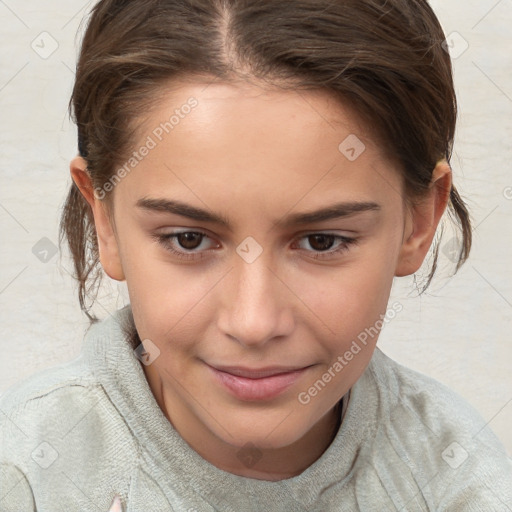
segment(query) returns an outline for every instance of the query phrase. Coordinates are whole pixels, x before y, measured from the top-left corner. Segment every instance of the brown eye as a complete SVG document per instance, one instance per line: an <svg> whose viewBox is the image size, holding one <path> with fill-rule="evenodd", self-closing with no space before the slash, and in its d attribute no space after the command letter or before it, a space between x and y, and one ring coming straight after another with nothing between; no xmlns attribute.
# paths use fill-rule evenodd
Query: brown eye
<svg viewBox="0 0 512 512"><path fill-rule="evenodd" d="M214 247L213 242L207 234L202 232L185 231L167 234L156 234L150 235L174 257L181 260L193 261L200 260L205 257L207 252ZM206 241L206 247L204 247L203 241ZM210 245L208 248L208 241L210 241Z"/></svg>
<svg viewBox="0 0 512 512"><path fill-rule="evenodd" d="M203 234L194 232L186 232L175 235L176 240L182 248L190 250L197 249L201 242L204 236Z"/></svg>
<svg viewBox="0 0 512 512"><path fill-rule="evenodd" d="M318 234L310 235L309 234L308 239L309 243L312 248L317 251L324 251L328 250L332 247L336 237L332 235Z"/></svg>
<svg viewBox="0 0 512 512"><path fill-rule="evenodd" d="M327 233L314 233L301 237L298 247L307 254L307 256L316 260L326 259L340 257L345 252L350 250L351 246L355 246L358 242L358 238L349 238L344 236Z"/></svg>

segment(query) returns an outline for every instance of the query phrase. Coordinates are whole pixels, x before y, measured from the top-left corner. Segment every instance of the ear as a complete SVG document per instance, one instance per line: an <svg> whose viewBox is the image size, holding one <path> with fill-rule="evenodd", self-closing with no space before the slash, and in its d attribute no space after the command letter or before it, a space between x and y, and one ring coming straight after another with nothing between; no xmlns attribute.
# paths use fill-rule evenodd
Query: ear
<svg viewBox="0 0 512 512"><path fill-rule="evenodd" d="M90 175L87 169L87 163L82 157L78 156L73 158L70 164L70 170L73 181L79 189L81 193L91 207L93 213L98 243L100 261L103 268L109 277L115 280L121 281L125 280L124 273L122 267L118 244L113 227L107 213L107 208L105 203L99 198L103 195L95 193Z"/></svg>
<svg viewBox="0 0 512 512"><path fill-rule="evenodd" d="M438 162L433 172L429 190L424 198L417 204L413 206L411 211L406 211L406 219L403 240L394 274L399 277L413 274L420 268L432 243L439 222L448 204L452 183L451 168L444 158Z"/></svg>

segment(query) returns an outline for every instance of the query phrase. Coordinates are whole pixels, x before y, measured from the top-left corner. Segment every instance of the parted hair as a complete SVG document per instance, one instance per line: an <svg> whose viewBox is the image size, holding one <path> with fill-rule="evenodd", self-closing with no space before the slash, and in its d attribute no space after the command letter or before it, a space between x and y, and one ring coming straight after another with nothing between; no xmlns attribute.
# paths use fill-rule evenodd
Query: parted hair
<svg viewBox="0 0 512 512"><path fill-rule="evenodd" d="M436 163L443 158L450 163L457 116L457 107L451 59L444 44L445 34L427 0L101 0L90 11L81 45L69 109L78 129L78 145L95 188L104 185L130 153L136 131L136 120L177 80L215 80L222 83L253 82L291 91L321 89L329 92L343 104L350 104L370 129L383 150L398 166L407 200L413 202L427 192ZM59 243L66 241L73 259L80 305L92 322L98 320L89 314L102 275L92 209L73 182L61 215ZM467 260L471 246L471 222L465 203L452 184L447 214L460 235L461 242L455 272ZM433 245L433 261L423 291L427 288L436 270L440 243L437 237ZM112 191L104 200L110 206Z"/></svg>

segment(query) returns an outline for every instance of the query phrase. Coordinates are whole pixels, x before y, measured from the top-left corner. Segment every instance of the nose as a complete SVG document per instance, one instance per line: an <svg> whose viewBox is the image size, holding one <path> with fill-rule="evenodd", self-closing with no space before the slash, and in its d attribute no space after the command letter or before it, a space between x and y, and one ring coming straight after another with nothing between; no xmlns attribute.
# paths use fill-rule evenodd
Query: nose
<svg viewBox="0 0 512 512"><path fill-rule="evenodd" d="M237 340L241 344L247 347L263 346L273 339L290 335L294 327L292 294L284 282L285 280L269 267L270 262L264 251L256 261L249 263L235 255L234 267L229 274L223 288L222 306L218 316L219 328L226 335Z"/></svg>

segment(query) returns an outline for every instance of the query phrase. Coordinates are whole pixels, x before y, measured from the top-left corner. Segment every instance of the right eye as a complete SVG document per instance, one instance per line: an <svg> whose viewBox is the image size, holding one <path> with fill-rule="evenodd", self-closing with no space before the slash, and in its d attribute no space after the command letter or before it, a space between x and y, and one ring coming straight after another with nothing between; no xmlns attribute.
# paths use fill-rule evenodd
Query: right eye
<svg viewBox="0 0 512 512"><path fill-rule="evenodd" d="M166 234L156 234L152 236L168 251L180 259L191 260L204 258L204 250L200 251L197 251L205 238L210 238L205 233L196 231L183 231Z"/></svg>

